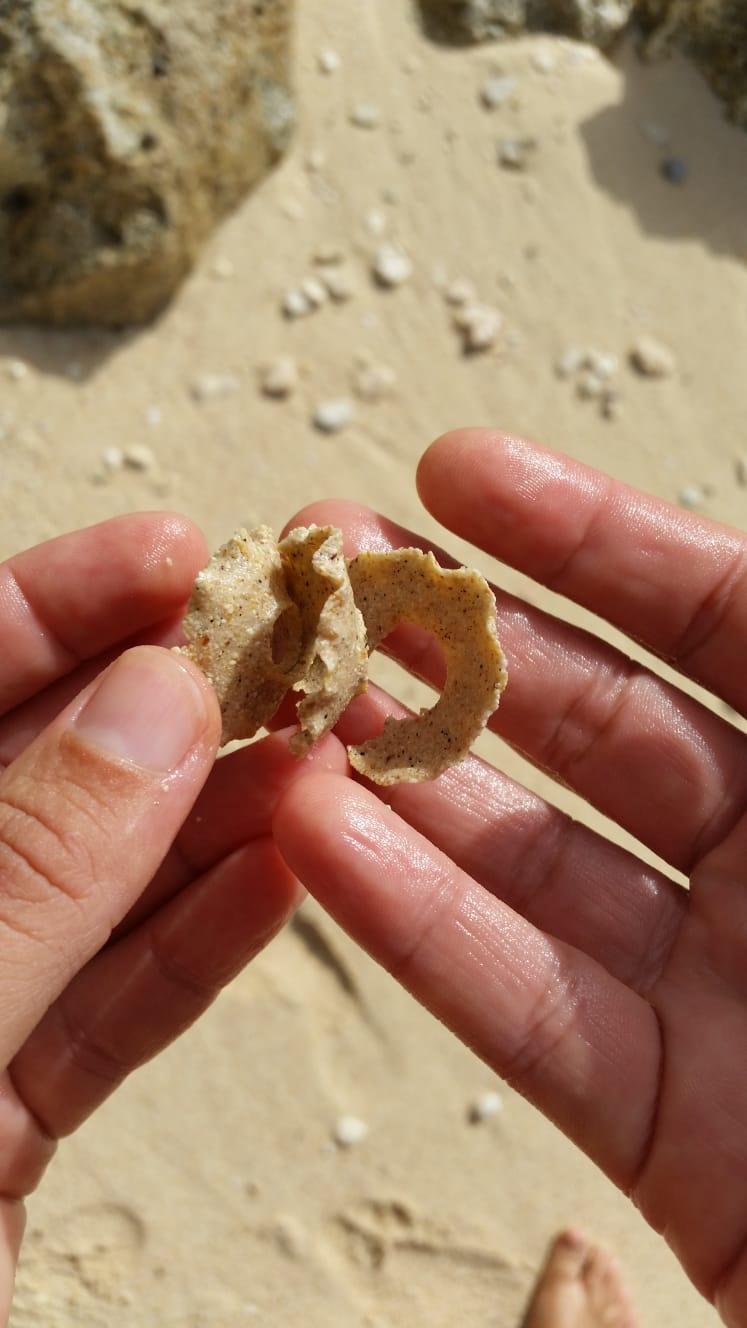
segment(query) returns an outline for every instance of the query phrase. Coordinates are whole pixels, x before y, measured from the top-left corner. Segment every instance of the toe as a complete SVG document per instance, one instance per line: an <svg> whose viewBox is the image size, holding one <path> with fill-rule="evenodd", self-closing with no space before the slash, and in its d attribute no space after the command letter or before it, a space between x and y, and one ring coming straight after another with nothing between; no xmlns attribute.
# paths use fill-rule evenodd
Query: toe
<svg viewBox="0 0 747 1328"><path fill-rule="evenodd" d="M574 1229L569 1229L560 1233L551 1244L547 1257L544 1272L547 1280L579 1280L590 1253L589 1243L583 1234Z"/></svg>

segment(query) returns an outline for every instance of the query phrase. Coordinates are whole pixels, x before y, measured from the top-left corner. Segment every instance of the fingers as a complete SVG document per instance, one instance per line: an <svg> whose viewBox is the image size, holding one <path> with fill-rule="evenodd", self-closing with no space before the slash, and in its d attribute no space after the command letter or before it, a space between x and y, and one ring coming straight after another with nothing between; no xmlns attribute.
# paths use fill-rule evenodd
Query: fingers
<svg viewBox="0 0 747 1328"><path fill-rule="evenodd" d="M48 725L126 649L142 644L156 645L168 648L183 643L184 637L181 629L182 615L175 618L167 619L148 628L125 641L83 663L4 715L0 716L0 766L8 766L38 735Z"/></svg>
<svg viewBox="0 0 747 1328"><path fill-rule="evenodd" d="M118 936L129 930L192 880L250 841L269 834L275 807L281 793L295 780L317 770L346 773L347 760L344 748L332 734L315 745L305 758L300 759L291 753L287 740L295 726L223 756L217 761L168 854L144 892L138 897L114 934Z"/></svg>
<svg viewBox="0 0 747 1328"><path fill-rule="evenodd" d="M559 620L514 597L496 590L499 633L508 661L509 684L490 726L541 768L548 770L668 861L685 872L731 829L747 804L747 742L731 725L592 635ZM317 503L298 518L341 525L349 555L360 549L425 543L412 533L353 503ZM408 625L389 637L386 649L412 671L438 687L443 679L443 659L430 636Z"/></svg>
<svg viewBox="0 0 747 1328"><path fill-rule="evenodd" d="M11 1065L13 1081L28 1109L52 1137L59 1137L72 1131L109 1095L128 1073L160 1051L203 1012L226 983L269 941L297 906L303 892L267 836L245 845L196 881L126 937L99 955L77 976L38 1025Z"/></svg>
<svg viewBox="0 0 747 1328"><path fill-rule="evenodd" d="M168 514L146 513L116 518L73 534L65 535L16 556L0 566L0 619L3 623L3 649L0 661L0 714L8 710L90 658L146 627L172 615L188 599L193 579L207 557L203 539L196 527L184 517Z"/></svg>
<svg viewBox="0 0 747 1328"><path fill-rule="evenodd" d="M567 457L497 431L470 428L444 435L425 452L418 471L418 489L425 506L443 525L531 577L599 614L715 692L743 713L747 713L747 673L743 667L747 640L747 538L737 531L648 496Z"/></svg>
<svg viewBox="0 0 747 1328"><path fill-rule="evenodd" d="M431 783L394 786L376 791L406 822L447 854L462 870L537 927L584 952L637 992L647 993L659 978L685 913L687 896L684 890L631 855L569 817L483 761L472 756ZM357 743L381 729L386 715L407 713L380 690L372 687L351 705L336 730L342 741Z"/></svg>
<svg viewBox="0 0 747 1328"><path fill-rule="evenodd" d="M620 1185L633 1183L650 1128L657 1090L660 1055L658 1025L649 1005L576 950L542 934L472 880L370 792L336 775L317 775L293 786L282 798L274 819L276 842L287 864L339 923L428 1008L502 1075L546 1113Z"/></svg>
<svg viewBox="0 0 747 1328"><path fill-rule="evenodd" d="M221 725L216 699L204 678L182 658L150 646L126 653L59 716L0 778L0 1006L6 1013L0 1033L0 1058L4 1065L77 970L96 952L151 878L193 802L214 760Z"/></svg>

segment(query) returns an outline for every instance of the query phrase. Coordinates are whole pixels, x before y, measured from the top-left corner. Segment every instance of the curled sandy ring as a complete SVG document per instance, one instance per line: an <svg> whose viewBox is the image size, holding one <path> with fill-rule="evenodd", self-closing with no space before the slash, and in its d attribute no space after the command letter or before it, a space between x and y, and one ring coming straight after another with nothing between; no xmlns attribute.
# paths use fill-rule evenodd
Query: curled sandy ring
<svg viewBox="0 0 747 1328"><path fill-rule="evenodd" d="M407 719L387 718L382 734L347 750L354 769L381 785L432 779L463 758L495 709L507 681L506 662L497 637L494 596L481 574L465 568L443 569L432 554L416 549L401 549L386 553L361 553L348 564L354 598L366 625L370 652L401 622L408 621L434 633L443 647L446 661L446 681L435 706Z"/></svg>

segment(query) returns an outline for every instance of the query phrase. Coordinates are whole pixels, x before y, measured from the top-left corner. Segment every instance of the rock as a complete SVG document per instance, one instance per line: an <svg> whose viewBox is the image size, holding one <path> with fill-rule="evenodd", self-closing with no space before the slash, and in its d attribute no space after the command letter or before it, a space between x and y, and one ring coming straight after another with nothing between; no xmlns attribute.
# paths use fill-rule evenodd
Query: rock
<svg viewBox="0 0 747 1328"><path fill-rule="evenodd" d="M462 44L506 38L527 31L545 31L559 33L603 47L609 46L625 27L632 16L635 0L420 0L420 7L426 31L437 40Z"/></svg>
<svg viewBox="0 0 747 1328"><path fill-rule="evenodd" d="M369 1132L369 1126L362 1120L353 1116L342 1116L336 1122L333 1133L334 1141L341 1147L349 1147L361 1142L366 1138Z"/></svg>
<svg viewBox="0 0 747 1328"><path fill-rule="evenodd" d="M578 347L572 346L563 352L556 362L555 367L556 374L559 378L566 379L574 376L586 363L586 352Z"/></svg>
<svg viewBox="0 0 747 1328"><path fill-rule="evenodd" d="M330 434L338 432L352 422L355 413L353 402L347 398L338 398L322 402L316 407L313 418L313 423L319 431Z"/></svg>
<svg viewBox="0 0 747 1328"><path fill-rule="evenodd" d="M309 276L302 281L299 288L301 293L312 310L316 310L326 303L328 293L322 281L315 276Z"/></svg>
<svg viewBox="0 0 747 1328"><path fill-rule="evenodd" d="M467 1113L469 1121L474 1124L479 1124L500 1112L504 1106L498 1091L486 1091L479 1095L470 1105Z"/></svg>
<svg viewBox="0 0 747 1328"><path fill-rule="evenodd" d="M157 460L155 454L146 444L134 444L127 447L123 453L123 464L130 469L140 472L149 472L155 469L157 465Z"/></svg>
<svg viewBox="0 0 747 1328"><path fill-rule="evenodd" d="M707 495L701 486L693 484L685 487L679 492L677 500L680 506L688 510L699 510L704 506Z"/></svg>
<svg viewBox="0 0 747 1328"><path fill-rule="evenodd" d="M189 0L174 6L151 0L26 0L0 6L0 102L4 111L0 237L0 319L118 325L149 320L167 303L217 221L228 213L280 155L290 136L294 115L288 84L288 35L291 0L222 0L220 6Z"/></svg>
<svg viewBox="0 0 747 1328"><path fill-rule="evenodd" d="M355 280L350 270L344 267L335 265L323 267L320 274L320 278L330 298L337 303L345 302L355 294Z"/></svg>
<svg viewBox="0 0 747 1328"><path fill-rule="evenodd" d="M619 358L614 352L592 349L587 352L585 362L588 368L601 379L608 380L616 374L619 368Z"/></svg>
<svg viewBox="0 0 747 1328"><path fill-rule="evenodd" d="M28 365L24 361L17 359L11 359L5 363L5 372L7 377L12 381L17 383L22 381L28 377L29 373Z"/></svg>
<svg viewBox="0 0 747 1328"><path fill-rule="evenodd" d="M525 169L527 164L527 149L528 145L517 140L504 140L498 147L498 161L500 166L510 170L521 171Z"/></svg>
<svg viewBox="0 0 747 1328"><path fill-rule="evenodd" d="M495 109L506 103L513 96L516 86L516 79L510 76L494 75L485 80L480 90L480 100L487 109Z"/></svg>
<svg viewBox="0 0 747 1328"><path fill-rule="evenodd" d="M298 368L296 362L290 355L279 355L259 367L259 382L262 393L270 398L281 399L287 398L297 388L299 377Z"/></svg>
<svg viewBox="0 0 747 1328"><path fill-rule="evenodd" d="M461 306L467 304L474 303L476 299L476 292L473 283L465 278L458 278L448 283L444 290L444 298L447 303L454 306Z"/></svg>
<svg viewBox="0 0 747 1328"><path fill-rule="evenodd" d="M359 358L353 376L353 387L356 394L360 399L369 402L376 402L392 394L396 385L396 373L391 367L383 363L371 360L366 356Z"/></svg>
<svg viewBox="0 0 747 1328"><path fill-rule="evenodd" d="M489 306L478 304L468 304L458 309L454 316L454 323L462 335L464 350L473 353L486 350L493 346L501 331L503 320L499 311Z"/></svg>
<svg viewBox="0 0 747 1328"><path fill-rule="evenodd" d="M378 107L371 103L358 103L352 110L349 117L352 124L357 127L367 129L373 129L377 127L380 121L380 112Z"/></svg>
<svg viewBox="0 0 747 1328"><path fill-rule="evenodd" d="M104 472L108 474L121 470L124 464L124 453L120 447L112 446L105 449L101 455L101 459Z"/></svg>
<svg viewBox="0 0 747 1328"><path fill-rule="evenodd" d="M204 403L225 398L235 394L239 391L240 385L239 379L235 375L222 373L205 373L193 381L191 388L191 393L195 402Z"/></svg>
<svg viewBox="0 0 747 1328"><path fill-rule="evenodd" d="M320 72L329 75L335 73L340 67L341 62L339 54L333 48L329 48L319 51L317 58L317 64Z"/></svg>
<svg viewBox="0 0 747 1328"><path fill-rule="evenodd" d="M660 174L668 183L676 185L682 184L686 181L688 173L687 164L681 158L669 157L663 160L660 165Z"/></svg>
<svg viewBox="0 0 747 1328"><path fill-rule="evenodd" d="M729 114L737 124L747 129L747 6L743 0L639 0L635 16L646 32L642 48L643 54L650 59L657 58L675 46L683 50L693 58L715 91L725 102Z"/></svg>
<svg viewBox="0 0 747 1328"><path fill-rule="evenodd" d="M676 362L673 352L662 343L647 335L641 335L630 349L630 361L634 368L645 377L662 378L670 376L675 372Z"/></svg>
<svg viewBox="0 0 747 1328"><path fill-rule="evenodd" d="M374 258L372 270L375 278L380 285L391 288L401 285L412 276L412 263L408 255L400 248L392 244L384 244L379 249Z"/></svg>
<svg viewBox="0 0 747 1328"><path fill-rule="evenodd" d="M284 294L281 304L282 311L287 319L296 319L305 316L313 311L313 306L301 288L292 288Z"/></svg>
<svg viewBox="0 0 747 1328"><path fill-rule="evenodd" d="M594 373L591 369L587 369L582 373L577 382L576 388L577 394L582 400L591 400L600 398L604 390L604 382L601 377Z"/></svg>

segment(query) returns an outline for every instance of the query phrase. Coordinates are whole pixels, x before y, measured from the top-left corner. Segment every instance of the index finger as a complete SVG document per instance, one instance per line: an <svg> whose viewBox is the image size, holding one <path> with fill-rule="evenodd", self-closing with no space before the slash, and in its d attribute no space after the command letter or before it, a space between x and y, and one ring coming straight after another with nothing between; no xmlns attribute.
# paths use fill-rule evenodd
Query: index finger
<svg viewBox="0 0 747 1328"><path fill-rule="evenodd" d="M0 715L20 703L94 656L151 625L172 616L187 599L195 576L207 557L204 542L199 529L185 517L169 513L142 513L114 518L75 533L66 534L14 556L0 566L0 621L3 643L0 655Z"/></svg>
<svg viewBox="0 0 747 1328"><path fill-rule="evenodd" d="M747 642L747 535L633 489L588 466L518 438L486 429L466 429L443 435L424 454L418 472L419 495L432 515L450 530L541 583L593 611L746 714L747 710L747 673L743 667Z"/></svg>

